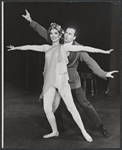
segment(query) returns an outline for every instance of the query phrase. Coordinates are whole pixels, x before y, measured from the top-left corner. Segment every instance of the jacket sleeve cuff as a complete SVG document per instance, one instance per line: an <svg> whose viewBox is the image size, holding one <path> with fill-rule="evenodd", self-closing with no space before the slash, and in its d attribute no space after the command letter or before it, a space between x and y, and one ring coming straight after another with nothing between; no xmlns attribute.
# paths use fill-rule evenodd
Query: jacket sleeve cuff
<svg viewBox="0 0 122 150"><path fill-rule="evenodd" d="M105 70L103 79L106 80L107 80L107 77L106 76L108 72L106 72Z"/></svg>
<svg viewBox="0 0 122 150"><path fill-rule="evenodd" d="M38 23L32 20L32 22L30 22L30 25L33 29L37 24Z"/></svg>

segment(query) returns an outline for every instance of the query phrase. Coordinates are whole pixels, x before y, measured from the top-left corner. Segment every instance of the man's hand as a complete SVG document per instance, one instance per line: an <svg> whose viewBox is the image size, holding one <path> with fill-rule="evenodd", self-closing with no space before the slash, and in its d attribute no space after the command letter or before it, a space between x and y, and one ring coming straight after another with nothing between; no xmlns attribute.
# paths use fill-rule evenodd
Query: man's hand
<svg viewBox="0 0 122 150"><path fill-rule="evenodd" d="M115 77L111 74L116 73L119 71L115 70L117 71L111 71L106 74L106 77L113 78Z"/></svg>
<svg viewBox="0 0 122 150"><path fill-rule="evenodd" d="M30 14L25 8L26 14L27 15L22 15L22 17L24 17L27 21L32 22L32 20L30 16Z"/></svg>

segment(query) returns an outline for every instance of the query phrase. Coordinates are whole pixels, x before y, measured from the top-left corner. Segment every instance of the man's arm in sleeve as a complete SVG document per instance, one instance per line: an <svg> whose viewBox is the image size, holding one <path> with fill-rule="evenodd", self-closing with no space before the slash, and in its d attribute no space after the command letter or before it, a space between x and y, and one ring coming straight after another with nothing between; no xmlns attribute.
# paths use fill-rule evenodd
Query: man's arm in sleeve
<svg viewBox="0 0 122 150"><path fill-rule="evenodd" d="M93 73L102 78L106 80L107 80L106 76L107 74L108 73L100 68L100 67L96 62L96 61L89 56L88 53L84 52L81 52L80 56L80 60L85 62L89 68L93 71Z"/></svg>
<svg viewBox="0 0 122 150"><path fill-rule="evenodd" d="M32 20L30 23L30 25L38 34L44 38L45 38L48 43L51 43L51 41L48 35L48 34L47 30L36 22Z"/></svg>
<svg viewBox="0 0 122 150"><path fill-rule="evenodd" d="M50 44L51 41L48 35L48 34L47 30L36 22L32 20L31 16L30 15L30 14L26 8L25 10L26 14L21 16L24 18L29 22L30 22L30 26L37 32L38 32L38 34L46 39L48 43L49 42Z"/></svg>

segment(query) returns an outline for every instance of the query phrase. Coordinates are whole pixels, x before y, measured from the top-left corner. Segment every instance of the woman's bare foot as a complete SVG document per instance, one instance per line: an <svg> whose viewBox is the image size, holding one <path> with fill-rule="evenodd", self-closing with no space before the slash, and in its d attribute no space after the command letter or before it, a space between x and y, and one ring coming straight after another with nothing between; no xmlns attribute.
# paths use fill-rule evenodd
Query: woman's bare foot
<svg viewBox="0 0 122 150"><path fill-rule="evenodd" d="M93 140L91 136L86 132L84 133L83 134L84 138L89 142L92 142Z"/></svg>
<svg viewBox="0 0 122 150"><path fill-rule="evenodd" d="M46 138L57 137L59 134L58 130L57 132L53 132L49 134L44 135L43 138Z"/></svg>

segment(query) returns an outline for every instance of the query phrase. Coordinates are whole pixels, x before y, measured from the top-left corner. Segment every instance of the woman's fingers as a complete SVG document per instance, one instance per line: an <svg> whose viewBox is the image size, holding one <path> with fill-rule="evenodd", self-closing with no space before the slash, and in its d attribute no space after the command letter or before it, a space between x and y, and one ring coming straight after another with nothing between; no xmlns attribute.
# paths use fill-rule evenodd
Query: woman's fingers
<svg viewBox="0 0 122 150"><path fill-rule="evenodd" d="M11 46L5 46L10 49L7 50L9 51L14 49L14 46L9 45Z"/></svg>
<svg viewBox="0 0 122 150"><path fill-rule="evenodd" d="M110 54L114 49L109 49L111 50L107 50L106 53L106 54Z"/></svg>
<svg viewBox="0 0 122 150"><path fill-rule="evenodd" d="M12 48L12 46L5 46L8 48Z"/></svg>
<svg viewBox="0 0 122 150"><path fill-rule="evenodd" d="M110 49L110 53L111 52L115 49Z"/></svg>

